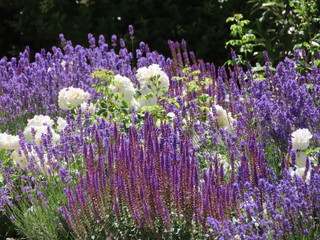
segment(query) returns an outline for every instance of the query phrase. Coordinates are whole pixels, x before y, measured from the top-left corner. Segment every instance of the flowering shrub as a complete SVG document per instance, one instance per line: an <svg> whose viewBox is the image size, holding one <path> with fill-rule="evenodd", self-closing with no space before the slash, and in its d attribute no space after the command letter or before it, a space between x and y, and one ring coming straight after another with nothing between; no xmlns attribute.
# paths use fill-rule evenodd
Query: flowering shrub
<svg viewBox="0 0 320 240"><path fill-rule="evenodd" d="M0 136L0 149L4 149L11 150L17 149L19 146L19 137L17 136L13 136L6 133L1 133Z"/></svg>
<svg viewBox="0 0 320 240"><path fill-rule="evenodd" d="M308 129L299 129L292 133L292 148L298 150L303 150L307 148L308 148L310 139L312 138L312 135Z"/></svg>
<svg viewBox="0 0 320 240"><path fill-rule="evenodd" d="M74 106L78 106L86 102L90 96L90 94L86 92L85 93L82 89L78 88L68 87L70 88L65 88L60 91L58 97L58 102L60 109L65 110L67 110L70 105Z"/></svg>
<svg viewBox="0 0 320 240"><path fill-rule="evenodd" d="M259 74L237 67L227 70L196 59L193 53L188 53L183 42L181 51L178 43L168 42L173 55L170 60L155 52L151 52L146 43L141 43L135 54L136 65L132 66L133 56L120 38L120 49L116 48L117 38L113 35L111 49L101 35L97 46L94 37L89 33L90 47L74 46L61 35L63 49L53 47L53 53L36 53L35 62L29 63L27 50L17 59L0 61L3 71L0 80L3 90L0 101L5 107L1 109L0 164L1 187L0 208L11 220L21 234L32 239L265 239L316 238L319 234L320 196L319 127L320 110L319 105L320 73L318 68L313 66L303 74L297 71L295 60L284 59L273 72L266 56L265 72Z"/></svg>

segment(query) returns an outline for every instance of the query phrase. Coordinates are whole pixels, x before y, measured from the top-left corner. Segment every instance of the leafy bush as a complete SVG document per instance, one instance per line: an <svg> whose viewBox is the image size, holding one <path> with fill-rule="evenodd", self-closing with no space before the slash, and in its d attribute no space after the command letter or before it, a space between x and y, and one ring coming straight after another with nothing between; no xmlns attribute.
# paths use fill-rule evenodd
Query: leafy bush
<svg viewBox="0 0 320 240"><path fill-rule="evenodd" d="M286 57L293 57L295 49L303 49L307 51L309 60L319 58L318 53L320 49L320 36L318 32L320 26L319 11L320 11L318 1L300 0L291 0L287 1L271 0L250 0L248 3L249 10L244 14L244 18L250 20L250 24L247 27L248 31L255 35L255 39L251 38L249 39L254 42L250 45L244 45L247 43L238 43L237 46L241 45L240 47L250 46L250 51L252 55L246 58L253 62L258 61L261 63L263 60L263 51L267 51L272 62L277 63Z"/></svg>

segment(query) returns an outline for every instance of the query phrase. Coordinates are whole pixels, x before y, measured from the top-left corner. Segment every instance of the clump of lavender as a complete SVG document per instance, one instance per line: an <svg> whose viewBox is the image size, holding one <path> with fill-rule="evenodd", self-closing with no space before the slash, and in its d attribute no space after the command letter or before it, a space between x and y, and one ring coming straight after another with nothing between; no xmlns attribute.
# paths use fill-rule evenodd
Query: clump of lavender
<svg viewBox="0 0 320 240"><path fill-rule="evenodd" d="M154 124L150 115L140 132L132 126L127 134L121 132L114 126L113 142L104 148L98 137L94 143L83 144L83 155L85 159L85 170L76 186L71 187L65 191L68 200L63 209L63 215L77 238L85 239L91 236L100 236L118 238L131 237L172 238L179 236L196 239L207 236L215 237L220 236L228 238L238 235L242 238L255 239L281 239L285 237L296 236L306 237L315 236L319 231L316 223L320 205L319 198L320 190L318 185L319 171L314 169L310 185L296 175L293 179L285 168L283 181L278 182L273 170L265 166L263 153L257 150L252 136L248 143L242 142L244 152L239 167L235 167L234 156L231 157L231 171L228 178L222 164L218 163L218 158L212 159L209 169L201 170L196 155L197 148L194 147L190 138L181 136L178 131L169 124L165 124L158 128Z"/></svg>
<svg viewBox="0 0 320 240"><path fill-rule="evenodd" d="M225 219L223 222L208 216L207 221L210 226L209 235L214 236L220 236L226 238L231 238L236 236L240 239L309 239L316 239L319 235L319 219L318 219L320 207L319 202L319 172L317 172L309 185L304 182L301 178L297 177L293 178L286 172L286 177L282 180L277 185L264 179L260 179L257 187L251 187L248 183L246 192L241 197L241 214L230 219Z"/></svg>
<svg viewBox="0 0 320 240"><path fill-rule="evenodd" d="M85 144L83 148L85 159L85 171L77 185L65 191L69 202L64 208L64 215L70 226L78 238L83 239L99 233L105 236L118 237L134 236L134 232L143 236L172 236L173 220L180 220L191 227L193 216L196 210L195 205L198 197L197 186L199 182L198 165L193 152L191 142L186 139L180 139L170 125L164 125L158 130L154 125L150 116L140 133L135 127L130 127L128 134L119 133L115 135L111 144L104 149L97 138L95 144ZM172 132L168 138L166 132ZM156 132L161 131L165 136ZM190 166L194 171L189 171Z"/></svg>

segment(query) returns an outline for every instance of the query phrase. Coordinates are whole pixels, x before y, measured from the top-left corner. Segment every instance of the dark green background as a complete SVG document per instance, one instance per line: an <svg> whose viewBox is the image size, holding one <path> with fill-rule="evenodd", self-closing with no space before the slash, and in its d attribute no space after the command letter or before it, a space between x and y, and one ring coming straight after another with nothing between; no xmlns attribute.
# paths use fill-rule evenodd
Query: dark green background
<svg viewBox="0 0 320 240"><path fill-rule="evenodd" d="M5 56L9 57L16 56L28 45L33 53L38 51L42 48L50 49L53 45L59 45L58 33L64 33L66 38L76 44L88 46L87 33L93 33L97 40L102 33L108 43L113 33L128 40L128 25L133 24L135 31L134 47L138 46L139 41L143 41L149 44L150 48L170 57L167 40L180 41L185 38L189 50L195 51L197 57L220 64L224 63L231 56L225 48L225 43L229 38L229 30L230 24L225 23L226 18L236 13L245 11L247 1L241 0L166 0L161 1L143 0L124 0L120 1L100 0L88 0L86 4L71 0L18 0L8 1L0 0L0 57Z"/></svg>

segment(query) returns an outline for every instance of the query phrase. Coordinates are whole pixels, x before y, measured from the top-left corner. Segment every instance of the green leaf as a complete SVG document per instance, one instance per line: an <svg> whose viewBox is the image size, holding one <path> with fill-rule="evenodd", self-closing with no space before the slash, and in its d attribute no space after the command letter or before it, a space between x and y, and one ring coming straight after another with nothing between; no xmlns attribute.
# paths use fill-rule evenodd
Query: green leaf
<svg viewBox="0 0 320 240"><path fill-rule="evenodd" d="M100 109L99 111L98 109L97 115L104 115L104 114L106 111L106 109Z"/></svg>
<svg viewBox="0 0 320 240"><path fill-rule="evenodd" d="M304 150L302 151L309 155L310 154L314 153L318 153L320 151L320 147L316 147L318 148L313 148Z"/></svg>
<svg viewBox="0 0 320 240"><path fill-rule="evenodd" d="M128 108L129 106L129 102L126 100L122 100L121 102L123 106L123 107Z"/></svg>
<svg viewBox="0 0 320 240"><path fill-rule="evenodd" d="M320 65L320 60L318 59L319 60L315 60L313 64L317 67L319 67Z"/></svg>
<svg viewBox="0 0 320 240"><path fill-rule="evenodd" d="M268 7L273 6L277 4L276 2L271 2L267 3L263 3L262 6L263 7Z"/></svg>
<svg viewBox="0 0 320 240"><path fill-rule="evenodd" d="M103 81L105 81L111 78L112 79L114 75L113 71L108 70L104 69L96 69L90 76L93 78L97 78Z"/></svg>
<svg viewBox="0 0 320 240"><path fill-rule="evenodd" d="M107 107L106 103L105 102L101 102L100 104L100 108L102 108L106 109Z"/></svg>
<svg viewBox="0 0 320 240"><path fill-rule="evenodd" d="M243 35L242 38L243 41L254 41L256 38L257 37L253 34L251 33L247 33Z"/></svg>

